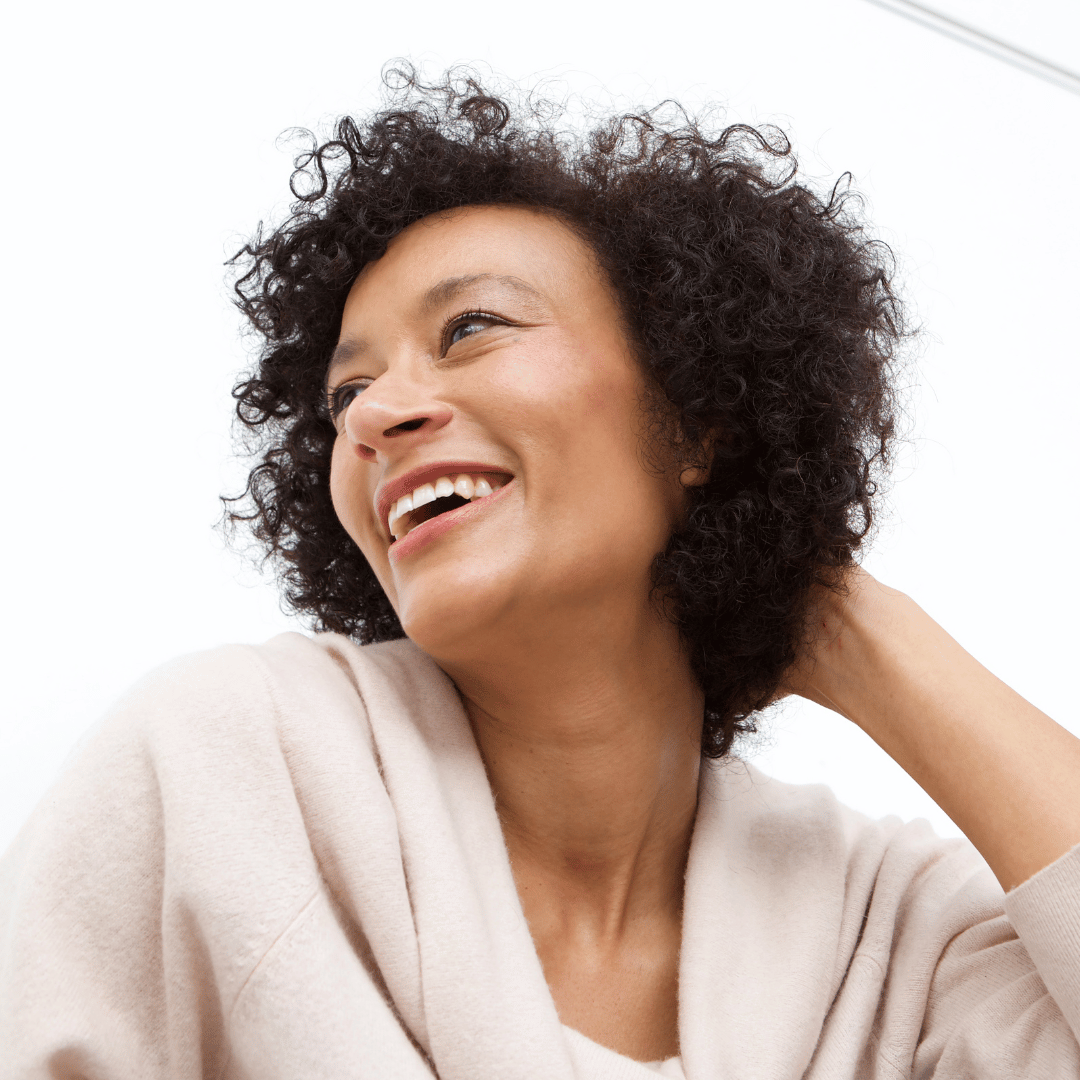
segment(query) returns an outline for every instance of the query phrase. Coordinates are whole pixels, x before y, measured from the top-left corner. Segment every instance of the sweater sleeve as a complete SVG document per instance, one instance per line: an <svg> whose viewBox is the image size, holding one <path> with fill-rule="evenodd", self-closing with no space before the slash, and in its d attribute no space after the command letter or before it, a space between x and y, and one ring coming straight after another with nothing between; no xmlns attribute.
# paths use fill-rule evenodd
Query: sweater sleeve
<svg viewBox="0 0 1080 1080"><path fill-rule="evenodd" d="M88 735L0 864L0 1080L197 1080L220 1073L232 988L253 968L273 937L313 893L314 872L264 884L245 860L246 851L260 852L287 830L256 801L272 783L273 754L260 748L272 743L274 706L251 649L230 647L176 660L141 680ZM227 889L238 876L250 879L252 889L280 901L236 946L236 972L222 966L213 951L214 927L207 924L207 894L189 868L195 860ZM233 827L253 834L246 846L217 843ZM216 800L228 800L225 813L199 815ZM269 834L261 849L252 821ZM211 853L206 859L192 860L192 849Z"/></svg>
<svg viewBox="0 0 1080 1080"><path fill-rule="evenodd" d="M1075 1037L1080 1041L1080 844L1056 862L1046 867L1005 896L1005 911L1024 944L1041 977L1069 1024Z"/></svg>
<svg viewBox="0 0 1080 1080"><path fill-rule="evenodd" d="M0 1072L1 1080L156 1080L166 1075L167 1046L165 990L160 942L164 868L162 810L150 757L137 739L124 739L107 721L90 734L0 862Z"/></svg>
<svg viewBox="0 0 1080 1080"><path fill-rule="evenodd" d="M1080 844L1010 892L1005 901L1006 912L1033 961L1040 977L1068 1023L1075 1039L1080 1041Z"/></svg>
<svg viewBox="0 0 1080 1080"><path fill-rule="evenodd" d="M416 941L393 812L369 742L365 706L333 650L298 635L284 635L262 647L229 646L178 659L143 679L90 734L0 863L0 1080L222 1080L226 1077L290 1080L432 1077L422 1049L403 1024L366 934L372 926L405 1004L420 999L411 961ZM345 886L335 897L327 877Z"/></svg>
<svg viewBox="0 0 1080 1080"><path fill-rule="evenodd" d="M1080 1078L1080 850L1078 846L1011 892L1004 900L1005 911L985 903L985 887L972 882L958 893L951 907L953 918L968 924L949 939L935 968L912 1075L920 1077L1015 1077Z"/></svg>

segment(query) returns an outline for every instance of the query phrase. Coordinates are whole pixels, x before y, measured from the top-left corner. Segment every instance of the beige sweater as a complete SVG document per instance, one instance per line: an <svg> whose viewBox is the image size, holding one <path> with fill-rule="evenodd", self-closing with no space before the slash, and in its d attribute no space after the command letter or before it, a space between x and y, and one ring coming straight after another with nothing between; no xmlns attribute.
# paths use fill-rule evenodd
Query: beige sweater
<svg viewBox="0 0 1080 1080"><path fill-rule="evenodd" d="M523 918L484 769L455 689L434 664L407 641L361 649L340 637L284 635L259 648L230 647L173 662L138 685L89 738L0 864L0 1078L107 1080L388 1080L581 1080L608 1053L561 1027ZM1080 1077L1080 847L1004 897L986 866L966 842L939 840L924 823L872 822L840 805L824 786L785 786L735 761L706 767L689 861L680 974L680 1053L688 1080L770 1080L923 1077ZM645 1067L608 1055L629 1079Z"/></svg>

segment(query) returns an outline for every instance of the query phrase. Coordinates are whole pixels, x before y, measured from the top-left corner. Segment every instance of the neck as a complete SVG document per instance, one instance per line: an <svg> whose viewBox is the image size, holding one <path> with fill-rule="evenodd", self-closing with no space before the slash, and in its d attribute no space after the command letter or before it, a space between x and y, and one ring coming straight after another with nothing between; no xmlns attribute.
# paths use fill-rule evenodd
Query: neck
<svg viewBox="0 0 1080 1080"><path fill-rule="evenodd" d="M444 665L461 691L488 772L520 894L531 926L539 919L562 932L583 934L595 942L618 940L629 922L666 912L677 918L681 910L682 880L696 806L703 702L676 629L649 610L635 619L602 620L586 613L576 626L531 633L531 641L486 651L482 663Z"/></svg>

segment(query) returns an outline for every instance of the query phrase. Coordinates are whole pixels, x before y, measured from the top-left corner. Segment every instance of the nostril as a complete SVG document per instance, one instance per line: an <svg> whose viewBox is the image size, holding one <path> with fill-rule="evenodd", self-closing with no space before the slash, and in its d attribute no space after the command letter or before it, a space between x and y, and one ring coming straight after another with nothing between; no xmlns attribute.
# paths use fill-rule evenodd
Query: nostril
<svg viewBox="0 0 1080 1080"><path fill-rule="evenodd" d="M388 438L408 432L415 431L424 425L428 418L423 417L412 420L403 422L385 430L382 435Z"/></svg>

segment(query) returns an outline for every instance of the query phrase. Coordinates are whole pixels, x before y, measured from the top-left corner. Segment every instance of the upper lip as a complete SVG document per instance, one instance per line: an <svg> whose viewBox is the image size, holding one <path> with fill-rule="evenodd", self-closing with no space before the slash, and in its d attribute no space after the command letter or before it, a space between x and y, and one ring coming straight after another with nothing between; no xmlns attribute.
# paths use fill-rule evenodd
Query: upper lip
<svg viewBox="0 0 1080 1080"><path fill-rule="evenodd" d="M374 502L381 526L385 531L391 506L399 499L425 483L432 482L442 476L455 476L465 473L473 476L484 473L493 473L514 476L509 470L486 463L455 461L443 461L428 465L418 466L392 479L385 480L377 486Z"/></svg>

